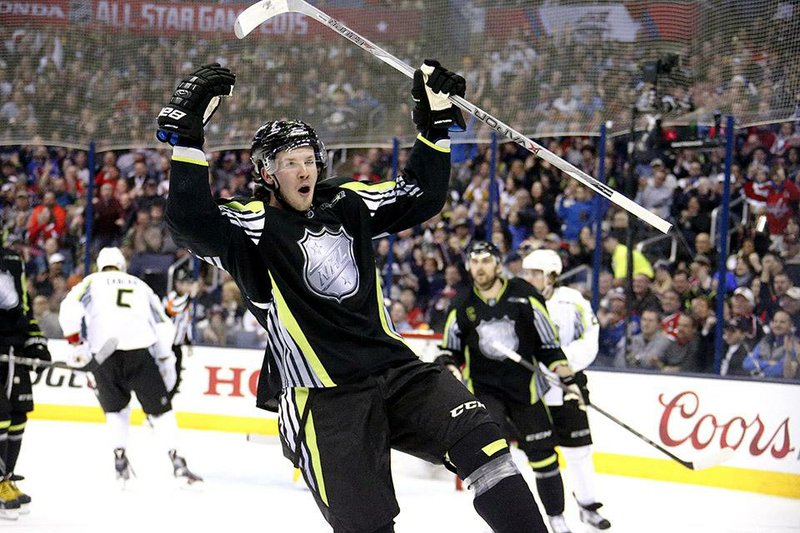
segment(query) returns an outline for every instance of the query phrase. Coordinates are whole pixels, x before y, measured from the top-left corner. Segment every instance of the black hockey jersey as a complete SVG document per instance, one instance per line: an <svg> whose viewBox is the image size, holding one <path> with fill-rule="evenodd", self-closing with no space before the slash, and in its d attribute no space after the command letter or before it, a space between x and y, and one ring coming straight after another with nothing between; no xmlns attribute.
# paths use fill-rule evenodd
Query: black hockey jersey
<svg viewBox="0 0 800 533"><path fill-rule="evenodd" d="M176 241L207 261L229 272L240 288L248 307L268 333L268 345L259 388L263 393L266 375L270 375L270 397L277 387L332 387L412 359L415 355L394 328L384 304L379 274L376 268L372 239L383 234L397 232L425 221L439 212L446 197L450 171L450 150L419 136L410 154L406 168L396 179L370 185L342 178L318 182L312 208L304 213L276 208L255 199L236 199L215 203L209 190L207 162L202 150L175 146L166 216Z"/></svg>
<svg viewBox="0 0 800 533"><path fill-rule="evenodd" d="M12 250L0 248L0 344L5 346L12 345L22 345L32 338L40 338L46 343L37 321L33 317L27 291L24 261L21 256Z"/></svg>
<svg viewBox="0 0 800 533"><path fill-rule="evenodd" d="M441 348L452 353L456 363L464 366L463 375L471 391L487 389L499 396L523 403L534 403L538 400L537 383L532 373L516 363L504 357L493 345L498 343L517 352L524 358L534 363L540 361L551 369L558 364L567 364L567 360L560 347L555 326L550 319L544 299L536 289L525 281L515 278L508 280L503 279L503 286L495 301L485 301L474 289L461 296L452 306L445 327Z"/></svg>

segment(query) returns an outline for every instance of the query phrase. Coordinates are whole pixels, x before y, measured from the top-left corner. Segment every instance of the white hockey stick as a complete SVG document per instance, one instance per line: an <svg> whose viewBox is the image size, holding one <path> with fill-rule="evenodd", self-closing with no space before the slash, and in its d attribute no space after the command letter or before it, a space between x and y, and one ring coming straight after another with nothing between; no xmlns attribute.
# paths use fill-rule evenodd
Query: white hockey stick
<svg viewBox="0 0 800 533"><path fill-rule="evenodd" d="M458 96L450 96L450 101L463 110L470 113L494 130L502 137L517 143L538 157L546 161L607 199L664 233L668 233L672 225L635 202L584 172L475 105ZM234 29L237 37L242 39L265 21L278 15L291 12L302 13L329 27L379 59L409 77L413 79L414 68L376 45L339 21L329 16L303 0L261 0L241 12L236 20Z"/></svg>
<svg viewBox="0 0 800 533"><path fill-rule="evenodd" d="M734 454L734 449L726 448L699 458L693 461L687 461L677 456L667 449L650 439L598 406L589 402L588 406L630 432L637 437L660 451L686 468L697 471L719 465L730 459ZM520 354L494 341L493 347L504 356L536 374L541 375L552 385L558 387L567 392L566 386L558 380L542 372L538 366L522 358Z"/></svg>

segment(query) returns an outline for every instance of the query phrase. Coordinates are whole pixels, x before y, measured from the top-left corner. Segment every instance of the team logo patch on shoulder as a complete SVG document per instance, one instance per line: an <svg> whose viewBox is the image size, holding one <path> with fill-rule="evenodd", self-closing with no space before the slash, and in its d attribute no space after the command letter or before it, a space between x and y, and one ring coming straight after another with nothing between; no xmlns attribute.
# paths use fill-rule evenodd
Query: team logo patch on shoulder
<svg viewBox="0 0 800 533"><path fill-rule="evenodd" d="M304 279L309 290L321 297L334 299L339 302L359 291L359 273L356 265L353 248L353 240L342 227L335 231L323 227L319 232L315 233L306 228L304 237L298 243L304 255Z"/></svg>

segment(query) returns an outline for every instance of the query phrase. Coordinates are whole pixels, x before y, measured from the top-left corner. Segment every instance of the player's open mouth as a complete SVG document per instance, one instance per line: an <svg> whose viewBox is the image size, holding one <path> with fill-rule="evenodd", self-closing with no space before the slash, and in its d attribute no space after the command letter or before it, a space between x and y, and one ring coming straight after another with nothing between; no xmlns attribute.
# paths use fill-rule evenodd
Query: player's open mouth
<svg viewBox="0 0 800 533"><path fill-rule="evenodd" d="M303 186L298 189L298 192L303 195L309 194L311 190L311 187L309 186Z"/></svg>

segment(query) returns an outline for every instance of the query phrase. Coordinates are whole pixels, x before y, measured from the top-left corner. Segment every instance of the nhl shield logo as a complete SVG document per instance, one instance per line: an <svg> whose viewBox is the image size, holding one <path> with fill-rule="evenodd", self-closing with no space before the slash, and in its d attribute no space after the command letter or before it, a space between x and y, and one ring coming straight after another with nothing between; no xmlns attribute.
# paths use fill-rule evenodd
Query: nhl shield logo
<svg viewBox="0 0 800 533"><path fill-rule="evenodd" d="M353 246L353 239L341 227L336 231L332 231L327 228L322 228L321 232L315 233L307 229L299 244L305 258L304 267L304 277L307 287L314 293L322 297L336 300L340 302L358 291L359 285L359 274L354 257Z"/></svg>
<svg viewBox="0 0 800 533"><path fill-rule="evenodd" d="M476 327L479 339L479 348L482 354L489 359L502 360L506 358L502 353L495 349L494 344L497 343L506 347L514 351L518 350L519 340L515 331L515 325L513 321L506 316L502 318L483 321Z"/></svg>

